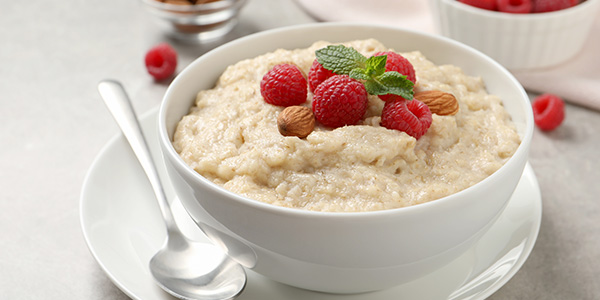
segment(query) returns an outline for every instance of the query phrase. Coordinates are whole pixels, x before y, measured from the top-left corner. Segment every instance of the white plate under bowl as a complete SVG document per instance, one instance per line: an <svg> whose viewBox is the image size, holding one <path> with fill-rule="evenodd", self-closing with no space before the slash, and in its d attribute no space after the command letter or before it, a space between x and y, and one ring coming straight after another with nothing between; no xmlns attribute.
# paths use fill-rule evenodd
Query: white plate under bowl
<svg viewBox="0 0 600 300"><path fill-rule="evenodd" d="M131 298L144 300L174 299L155 285L147 265L150 258L161 247L166 234L157 203L154 199L151 188L141 168L123 136L119 134L110 141L99 154L89 170L83 185L80 206L80 220L86 242L93 256L115 285ZM541 196L536 178L531 167L527 165L523 175L506 209L481 240L464 254L443 268L415 281L383 291L343 296L349 300L367 299L371 300L396 299L485 299L506 283L523 265L535 244L541 221ZM309 299L320 300L339 299L339 295L312 292L280 284L248 270L248 285L239 300L277 299ZM156 109L139 119L155 159L159 161L160 150L157 136ZM172 202L175 217L183 232L195 239L209 242L189 217L177 199ZM158 164L167 195L174 200L174 192L168 183L163 165Z"/></svg>

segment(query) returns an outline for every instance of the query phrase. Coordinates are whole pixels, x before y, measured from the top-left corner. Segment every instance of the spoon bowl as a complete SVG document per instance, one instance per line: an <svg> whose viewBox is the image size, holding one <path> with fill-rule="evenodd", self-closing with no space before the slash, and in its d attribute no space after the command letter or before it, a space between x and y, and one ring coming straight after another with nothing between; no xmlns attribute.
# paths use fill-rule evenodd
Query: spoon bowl
<svg viewBox="0 0 600 300"><path fill-rule="evenodd" d="M177 298L189 300L205 300L232 299L242 292L246 283L246 275L242 266L232 260L222 251L214 245L190 240L183 235L176 224L155 166L140 126L130 101L123 87L119 82L112 80L103 80L98 84L98 89L103 99L122 131L139 161L150 182L159 204L167 229L167 239L161 248L152 258L149 263L149 268L157 284L164 290Z"/></svg>
<svg viewBox="0 0 600 300"><path fill-rule="evenodd" d="M150 270L158 285L170 294L183 299L230 299L240 293L245 284L245 276L223 276L223 274L237 274L244 272L240 265L233 261L219 249L210 244L204 243L189 243L180 233L170 233L163 249L155 254L150 261ZM211 257L211 261L206 261L207 257Z"/></svg>

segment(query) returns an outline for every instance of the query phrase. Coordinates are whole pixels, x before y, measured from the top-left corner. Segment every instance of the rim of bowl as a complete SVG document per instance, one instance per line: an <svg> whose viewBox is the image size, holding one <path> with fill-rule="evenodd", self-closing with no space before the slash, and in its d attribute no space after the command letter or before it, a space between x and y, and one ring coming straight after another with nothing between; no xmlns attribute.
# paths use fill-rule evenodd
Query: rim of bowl
<svg viewBox="0 0 600 300"><path fill-rule="evenodd" d="M391 26L357 22L327 22L325 23L313 23L296 25L277 28L255 33L247 36L242 37L219 46L197 58L181 72L168 87L159 108L158 123L159 138L163 154L169 156L164 158L176 164L176 169L183 171L189 176L201 183L207 188L215 192L254 208L285 215L336 218L347 218L358 219L416 212L427 209L432 206L452 205L453 200L490 181L506 172L509 164L514 164L517 156L528 155L528 149L534 131L532 109L526 92L516 78L503 66L478 50L456 41L442 36ZM372 211L350 212L335 212L306 210L279 206L252 199L235 193L224 188L207 179L191 168L179 155L175 150L166 128L166 115L168 108L168 99L186 71L198 64L203 56L219 51L221 48L238 47L246 41L284 32L311 29L317 27L323 28L340 27L356 27L377 29L378 28L391 29L399 32L419 35L423 37L450 44L485 60L510 80L520 90L522 101L520 101L521 109L525 111L525 121L523 130L520 134L521 142L514 154L495 172L473 185L450 195L423 203L404 207Z"/></svg>
<svg viewBox="0 0 600 300"><path fill-rule="evenodd" d="M220 0L212 2L200 4L180 5L161 2L157 0L140 0L144 3L149 6L157 9L170 11L175 12L195 12L210 11L219 10L235 6L236 4L245 2L247 0Z"/></svg>
<svg viewBox="0 0 600 300"><path fill-rule="evenodd" d="M580 11L588 9L588 7L600 2L600 0L586 0L574 6L564 9L555 11L539 13L530 13L524 14L510 13L488 10L476 7L454 0L438 0L459 9L470 12L474 14L479 14L483 16L492 18L510 20L518 19L522 20L526 19L533 20L540 20L553 19L567 16L571 14L575 14Z"/></svg>

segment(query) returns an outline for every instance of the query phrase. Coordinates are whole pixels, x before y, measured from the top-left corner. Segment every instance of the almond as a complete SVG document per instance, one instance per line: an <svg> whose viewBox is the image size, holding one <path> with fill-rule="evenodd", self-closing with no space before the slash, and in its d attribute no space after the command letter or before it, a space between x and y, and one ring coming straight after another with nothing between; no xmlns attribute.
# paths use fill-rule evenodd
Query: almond
<svg viewBox="0 0 600 300"><path fill-rule="evenodd" d="M429 108L431 112L440 115L454 115L458 112L459 106L457 101L454 95L437 90L430 90L428 91L424 91L418 92L414 94L414 98L426 104Z"/></svg>
<svg viewBox="0 0 600 300"><path fill-rule="evenodd" d="M278 131L284 136L296 136L300 138L304 138L310 134L313 130L315 125L315 118L311 108L302 106L290 106L282 110L277 119Z"/></svg>

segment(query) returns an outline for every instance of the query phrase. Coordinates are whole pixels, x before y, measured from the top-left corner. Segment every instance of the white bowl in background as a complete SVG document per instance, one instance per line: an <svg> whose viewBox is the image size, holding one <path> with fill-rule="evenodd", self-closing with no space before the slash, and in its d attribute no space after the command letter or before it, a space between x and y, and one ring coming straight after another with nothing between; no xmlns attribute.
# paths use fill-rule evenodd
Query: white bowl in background
<svg viewBox="0 0 600 300"><path fill-rule="evenodd" d="M600 11L600 0L588 0L570 8L553 12L522 14L514 14L485 10L462 3L456 0L430 0L437 28L441 34L473 47L483 52L510 70L527 70L548 67L562 63L575 56L582 48L590 35L590 31L594 22L598 18Z"/></svg>
<svg viewBox="0 0 600 300"><path fill-rule="evenodd" d="M203 55L194 61L177 76L167 90L159 112L159 137L165 163L172 184L188 213L213 242L222 246L229 255L245 266L276 281L306 289L336 293L355 293L387 288L411 281L439 269L463 253L483 235L504 209L521 176L526 163L533 129L533 119L529 100L521 85L508 71L492 59L469 47L447 38L384 26L348 23L319 23L276 29L258 33L230 42ZM172 136L179 120L188 113L198 92L213 87L217 79L228 65L281 48L291 49L307 47L319 40L337 42L373 38L400 52L419 50L428 58L437 64L453 64L461 67L467 74L484 78L488 91L501 97L522 138L522 142L514 155L494 174L471 187L457 193L435 201L404 208L372 212L338 213L307 211L276 206L246 198L226 190L198 174L181 159L171 144Z"/></svg>

